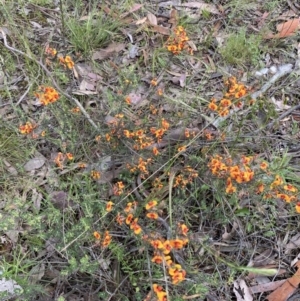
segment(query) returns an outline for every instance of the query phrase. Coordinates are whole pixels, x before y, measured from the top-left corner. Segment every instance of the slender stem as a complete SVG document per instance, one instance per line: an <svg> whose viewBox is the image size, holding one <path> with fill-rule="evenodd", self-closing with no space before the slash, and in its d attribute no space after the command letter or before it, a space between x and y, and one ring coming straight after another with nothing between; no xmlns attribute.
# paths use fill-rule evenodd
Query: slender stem
<svg viewBox="0 0 300 301"><path fill-rule="evenodd" d="M61 27L62 31L62 35L63 43L64 47L66 45L65 40L65 23L64 18L63 7L62 0L59 1L60 7L60 13L61 19L62 29Z"/></svg>

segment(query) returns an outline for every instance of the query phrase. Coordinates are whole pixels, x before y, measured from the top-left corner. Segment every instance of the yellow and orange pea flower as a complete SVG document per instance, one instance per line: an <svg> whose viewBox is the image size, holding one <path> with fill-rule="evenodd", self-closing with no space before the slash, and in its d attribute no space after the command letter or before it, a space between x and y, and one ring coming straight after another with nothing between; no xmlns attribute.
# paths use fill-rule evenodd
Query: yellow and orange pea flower
<svg viewBox="0 0 300 301"><path fill-rule="evenodd" d="M157 93L158 96L162 96L163 94L163 89L162 88L158 88L156 93Z"/></svg>
<svg viewBox="0 0 300 301"><path fill-rule="evenodd" d="M157 148L158 147L153 147L152 151L155 156L159 155L160 153Z"/></svg>
<svg viewBox="0 0 300 301"><path fill-rule="evenodd" d="M153 78L150 83L152 87L153 86L157 86L158 82L157 84L157 79L155 78Z"/></svg>
<svg viewBox="0 0 300 301"><path fill-rule="evenodd" d="M257 187L256 192L257 194L261 194L264 190L265 189L265 185L263 183L259 183Z"/></svg>
<svg viewBox="0 0 300 301"><path fill-rule="evenodd" d="M63 153L59 152L56 157L55 156L54 162L58 168L63 169L63 163L65 159L65 155Z"/></svg>
<svg viewBox="0 0 300 301"><path fill-rule="evenodd" d="M297 198L294 196L290 196L286 194L282 193L278 193L277 192L276 197L281 199L282 200L287 201L285 202L289 203Z"/></svg>
<svg viewBox="0 0 300 301"><path fill-rule="evenodd" d="M167 293L163 291L163 288L157 284L153 284L152 289L153 287L153 290L157 297L158 301L167 301Z"/></svg>
<svg viewBox="0 0 300 301"><path fill-rule="evenodd" d="M154 239L156 240L151 240L150 242L151 246L155 249L163 249L164 247L164 245L162 241L158 239Z"/></svg>
<svg viewBox="0 0 300 301"><path fill-rule="evenodd" d="M129 225L132 223L133 219L134 219L133 214L128 214L128 216L126 218L125 222L128 226Z"/></svg>
<svg viewBox="0 0 300 301"><path fill-rule="evenodd" d="M66 153L66 156L68 160L73 160L74 159L74 155L71 153Z"/></svg>
<svg viewBox="0 0 300 301"><path fill-rule="evenodd" d="M101 175L99 171L93 170L92 169L90 176L91 174L91 178L94 180L96 180L100 179Z"/></svg>
<svg viewBox="0 0 300 301"><path fill-rule="evenodd" d="M82 168L86 168L87 164L82 162L80 162L79 164L78 162L78 167L84 169Z"/></svg>
<svg viewBox="0 0 300 301"><path fill-rule="evenodd" d="M172 239L174 240L170 240L170 244L172 248L177 249L182 249L184 246L184 241L181 239Z"/></svg>
<svg viewBox="0 0 300 301"><path fill-rule="evenodd" d="M284 190L296 193L298 190L297 188L290 184L284 185Z"/></svg>
<svg viewBox="0 0 300 301"><path fill-rule="evenodd" d="M122 225L124 223L125 219L125 217L124 216L119 213L121 212L118 212L116 218L116 222L120 225Z"/></svg>
<svg viewBox="0 0 300 301"><path fill-rule="evenodd" d="M163 246L162 249L164 254L167 255L170 253L173 248L173 247L170 240L167 240L163 242Z"/></svg>
<svg viewBox="0 0 300 301"><path fill-rule="evenodd" d="M101 234L99 232L95 231L93 234L96 240L100 240L101 238Z"/></svg>
<svg viewBox="0 0 300 301"><path fill-rule="evenodd" d="M162 264L163 262L163 256L159 254L155 254L151 260L153 262L157 264Z"/></svg>
<svg viewBox="0 0 300 301"><path fill-rule="evenodd" d="M155 212L148 212L146 215L147 218L152 219L157 219L158 218L158 214Z"/></svg>
<svg viewBox="0 0 300 301"><path fill-rule="evenodd" d="M55 57L56 53L57 55L57 50L54 48L52 48L48 46L46 46L45 51L46 55L53 56L51 57Z"/></svg>
<svg viewBox="0 0 300 301"><path fill-rule="evenodd" d="M59 98L60 96L59 94L54 88L46 86L47 87L41 87L38 89L42 91L42 93L38 92L35 93L35 95L38 99L41 104L45 106L50 105L48 104L56 102Z"/></svg>
<svg viewBox="0 0 300 301"><path fill-rule="evenodd" d="M78 113L80 113L80 108L79 107L75 107L70 110L70 111L75 114Z"/></svg>
<svg viewBox="0 0 300 301"><path fill-rule="evenodd" d="M108 201L106 204L106 211L108 212L112 211L114 203L112 201Z"/></svg>
<svg viewBox="0 0 300 301"><path fill-rule="evenodd" d="M19 128L20 133L26 135L24 134L29 134L33 132L33 131L37 126L37 125L30 122L26 122L24 125L20 125Z"/></svg>
<svg viewBox="0 0 300 301"><path fill-rule="evenodd" d="M109 235L109 231L105 231L104 238L104 239L101 244L103 247L107 247L111 242L111 238L112 240L110 233Z"/></svg>
<svg viewBox="0 0 300 301"><path fill-rule="evenodd" d="M272 182L270 187L271 187L272 190L273 188L279 186L283 184L283 179L278 175L276 175L275 178L276 179Z"/></svg>
<svg viewBox="0 0 300 301"><path fill-rule="evenodd" d="M145 209L148 210L149 210L156 206L158 202L156 201L158 200L152 200L150 201L145 205Z"/></svg>
<svg viewBox="0 0 300 301"><path fill-rule="evenodd" d="M134 234L138 235L141 234L142 230L141 226L137 223L138 219L139 218L135 218L131 223L130 225L130 229L134 231Z"/></svg>
<svg viewBox="0 0 300 301"><path fill-rule="evenodd" d="M58 59L60 64L64 65L62 66L69 68L67 69L72 69L74 67L74 63L71 57L69 56L64 56L66 57L60 56Z"/></svg>
<svg viewBox="0 0 300 301"><path fill-rule="evenodd" d="M180 147L179 146L177 150L178 152L182 152L186 151L186 146L181 146Z"/></svg>
<svg viewBox="0 0 300 301"><path fill-rule="evenodd" d="M187 234L189 230L189 228L184 224L178 223L179 230L182 235L187 236Z"/></svg>
<svg viewBox="0 0 300 301"><path fill-rule="evenodd" d="M268 163L264 161L260 163L260 169L261 169L265 171L268 167Z"/></svg>
<svg viewBox="0 0 300 301"><path fill-rule="evenodd" d="M126 96L125 98L125 102L129 105L131 104L131 100L130 96Z"/></svg>
<svg viewBox="0 0 300 301"><path fill-rule="evenodd" d="M300 202L297 202L296 206L295 207L296 212L299 213L300 213Z"/></svg>

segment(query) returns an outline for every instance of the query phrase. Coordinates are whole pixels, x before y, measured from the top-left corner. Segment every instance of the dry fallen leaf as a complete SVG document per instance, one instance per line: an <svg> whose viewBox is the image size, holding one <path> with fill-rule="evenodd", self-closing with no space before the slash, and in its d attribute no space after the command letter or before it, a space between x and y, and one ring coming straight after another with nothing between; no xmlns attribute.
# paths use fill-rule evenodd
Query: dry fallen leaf
<svg viewBox="0 0 300 301"><path fill-rule="evenodd" d="M284 280L280 280L276 281L273 281L268 283L264 283L260 284L250 287L250 292L251 290L252 294L259 293L261 293L269 291L273 291L283 284L286 281Z"/></svg>
<svg viewBox="0 0 300 301"><path fill-rule="evenodd" d="M138 25L145 23L147 19L147 17L143 17L145 18L139 19L138 22L137 20L135 24Z"/></svg>
<svg viewBox="0 0 300 301"><path fill-rule="evenodd" d="M143 4L140 4L134 3L130 10L127 12L121 15L120 17L123 19L130 14L138 10L143 7Z"/></svg>
<svg viewBox="0 0 300 301"><path fill-rule="evenodd" d="M171 33L170 29L162 26L156 25L151 27L153 28L152 29L156 32L164 35L168 35L168 37Z"/></svg>
<svg viewBox="0 0 300 301"><path fill-rule="evenodd" d="M213 14L220 14L219 10L217 8L214 4L210 4L202 2L198 1L200 2L191 2L183 3L180 5L181 7L196 8L200 9L200 11L204 11L204 10L209 12Z"/></svg>
<svg viewBox="0 0 300 301"><path fill-rule="evenodd" d="M294 35L296 31L300 28L300 18L294 18L282 23L278 24L276 28L277 28L278 34L268 33L263 37L266 39L279 38L283 38L288 37Z"/></svg>
<svg viewBox="0 0 300 301"><path fill-rule="evenodd" d="M242 279L240 280L238 280L234 281L234 286L233 290L235 294L237 301L252 301L253 299L251 292L245 281Z"/></svg>
<svg viewBox="0 0 300 301"><path fill-rule="evenodd" d="M266 299L270 301L286 301L297 289L300 283L300 261L296 262L296 266L298 269L294 275L286 280L282 285L270 294L268 295Z"/></svg>
<svg viewBox="0 0 300 301"><path fill-rule="evenodd" d="M277 30L279 33L279 38L290 36L294 34L297 29L299 29L299 23L300 19L298 18L294 18L288 21L277 25Z"/></svg>
<svg viewBox="0 0 300 301"><path fill-rule="evenodd" d="M121 51L125 49L125 44L123 43L118 43L112 42L112 43L108 45L105 49L102 49L93 53L92 58L94 60L102 60L107 58L116 53Z"/></svg>
<svg viewBox="0 0 300 301"><path fill-rule="evenodd" d="M159 23L157 23L157 19L155 15L150 12L147 14L147 17L151 25L155 26Z"/></svg>
<svg viewBox="0 0 300 301"><path fill-rule="evenodd" d="M45 163L46 159L43 157L36 157L31 159L24 165L24 167L25 171L29 171L28 172L33 170L41 168Z"/></svg>

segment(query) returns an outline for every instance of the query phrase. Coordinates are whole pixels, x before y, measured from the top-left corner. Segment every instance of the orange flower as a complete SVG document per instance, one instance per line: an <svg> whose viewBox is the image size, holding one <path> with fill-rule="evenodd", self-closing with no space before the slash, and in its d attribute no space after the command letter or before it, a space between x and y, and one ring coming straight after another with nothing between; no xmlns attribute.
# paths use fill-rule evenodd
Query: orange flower
<svg viewBox="0 0 300 301"><path fill-rule="evenodd" d="M69 160L73 160L74 159L74 155L71 153L66 153L67 159Z"/></svg>
<svg viewBox="0 0 300 301"><path fill-rule="evenodd" d="M78 167L81 168L85 168L86 167L86 163L80 162L79 164L78 162Z"/></svg>
<svg viewBox="0 0 300 301"><path fill-rule="evenodd" d="M95 239L100 240L101 238L101 236L96 230L93 234L95 238Z"/></svg>
<svg viewBox="0 0 300 301"><path fill-rule="evenodd" d="M52 103L56 102L59 98L60 97L58 93L54 88L46 86L47 87L40 87L39 90L40 90L44 93L37 93L36 91L35 95L39 100L40 103L45 106L51 103Z"/></svg>
<svg viewBox="0 0 300 301"><path fill-rule="evenodd" d="M299 213L300 213L300 202L297 202L296 206L295 207L296 212Z"/></svg>
<svg viewBox="0 0 300 301"><path fill-rule="evenodd" d="M257 188L256 191L257 194L260 194L264 191L265 187L263 183L260 183Z"/></svg>
<svg viewBox="0 0 300 301"><path fill-rule="evenodd" d="M289 203L296 198L294 197L296 196L290 196L286 194L282 193L277 193L276 196L277 197L287 202L288 203Z"/></svg>
<svg viewBox="0 0 300 301"><path fill-rule="evenodd" d="M152 150L152 151L155 156L159 155L159 151L158 151L157 147L154 147Z"/></svg>
<svg viewBox="0 0 300 301"><path fill-rule="evenodd" d="M213 111L217 111L218 109L218 107L215 102L217 101L214 99L213 98L209 104L208 103L208 108Z"/></svg>
<svg viewBox="0 0 300 301"><path fill-rule="evenodd" d="M59 152L54 160L55 164L61 169L63 169L63 162L65 159L65 157L63 153Z"/></svg>
<svg viewBox="0 0 300 301"><path fill-rule="evenodd" d="M71 58L70 56L66 56L64 62L65 60L65 63L69 69L72 69L74 67L74 63Z"/></svg>
<svg viewBox="0 0 300 301"><path fill-rule="evenodd" d="M122 225L125 219L125 217L118 212L118 213L116 217L116 222L120 225Z"/></svg>
<svg viewBox="0 0 300 301"><path fill-rule="evenodd" d="M157 86L157 79L155 78L153 78L150 83L152 86Z"/></svg>
<svg viewBox="0 0 300 301"><path fill-rule="evenodd" d="M225 110L219 110L219 112L218 112L221 117L224 117L228 115L229 114L229 110L227 109L223 109Z"/></svg>
<svg viewBox="0 0 300 301"><path fill-rule="evenodd" d="M146 210L150 210L151 209L157 205L157 200L151 200L153 201L149 201L146 205L145 208Z"/></svg>
<svg viewBox="0 0 300 301"><path fill-rule="evenodd" d="M127 225L131 224L133 220L133 214L129 214L126 219L125 222Z"/></svg>
<svg viewBox="0 0 300 301"><path fill-rule="evenodd" d="M162 128L166 130L168 130L168 129L170 125L165 119L162 119Z"/></svg>
<svg viewBox="0 0 300 301"><path fill-rule="evenodd" d="M220 106L223 107L227 107L231 106L232 103L231 102L229 99L222 99L220 102Z"/></svg>
<svg viewBox="0 0 300 301"><path fill-rule="evenodd" d="M163 248L163 253L166 255L170 253L173 247L172 246L171 242L168 240L167 240L163 243L163 247L162 250Z"/></svg>
<svg viewBox="0 0 300 301"><path fill-rule="evenodd" d="M161 264L163 261L163 257L161 255L157 254L150 260L153 262L157 264Z"/></svg>
<svg viewBox="0 0 300 301"><path fill-rule="evenodd" d="M170 269L169 272L170 276L171 274L172 280L172 284L176 285L184 280L185 280L186 272L185 270L179 269L175 269L170 272Z"/></svg>
<svg viewBox="0 0 300 301"><path fill-rule="evenodd" d="M146 217L150 219L157 219L158 218L158 214L155 212L150 212L146 214Z"/></svg>
<svg viewBox="0 0 300 301"><path fill-rule="evenodd" d="M163 94L163 89L159 88L158 90L157 88L157 95L162 96Z"/></svg>
<svg viewBox="0 0 300 301"><path fill-rule="evenodd" d="M127 203L126 207L124 208L124 212L126 213L130 213L128 212L132 211L132 207L133 203L132 202L128 202L130 203Z"/></svg>
<svg viewBox="0 0 300 301"><path fill-rule="evenodd" d="M57 54L57 50L54 48L52 48L48 46L46 46L45 51L46 54L49 55L53 57Z"/></svg>
<svg viewBox="0 0 300 301"><path fill-rule="evenodd" d="M153 291L155 292L158 299L158 301L167 301L167 293L162 290L164 289L160 286L156 284L153 284Z"/></svg>
<svg viewBox="0 0 300 301"><path fill-rule="evenodd" d="M283 188L285 188L283 189L291 192L295 192L294 193L298 191L297 188L290 184L287 184L286 186L285 184Z"/></svg>
<svg viewBox="0 0 300 301"><path fill-rule="evenodd" d="M21 125L19 126L19 130L21 134L29 134L33 132L33 130L38 126L36 125L35 125L30 122L26 122L26 124L25 125Z"/></svg>
<svg viewBox="0 0 300 301"><path fill-rule="evenodd" d="M112 211L112 210L114 203L112 201L108 201L106 205L106 211L108 212Z"/></svg>
<svg viewBox="0 0 300 301"><path fill-rule="evenodd" d="M162 241L158 239L157 239L150 241L151 246L155 249L163 249L164 247Z"/></svg>
<svg viewBox="0 0 300 301"><path fill-rule="evenodd" d="M71 112L74 113L80 113L80 108L79 107L75 107L71 109Z"/></svg>
<svg viewBox="0 0 300 301"><path fill-rule="evenodd" d="M277 186L279 186L283 184L283 180L278 174L277 176L276 174L275 179L271 184L271 187L272 189Z"/></svg>
<svg viewBox="0 0 300 301"><path fill-rule="evenodd" d="M104 238L104 239L101 245L104 247L107 247L111 242L111 234L110 236L109 231L105 231Z"/></svg>
<svg viewBox="0 0 300 301"><path fill-rule="evenodd" d="M181 234L185 236L187 236L187 231L188 233L189 229L185 224L181 224L179 223L178 225L180 229Z"/></svg>
<svg viewBox="0 0 300 301"><path fill-rule="evenodd" d="M186 146L180 146L182 147L178 147L177 151L179 152L183 152L186 151Z"/></svg>
<svg viewBox="0 0 300 301"><path fill-rule="evenodd" d="M170 245L173 247L171 248L178 249L182 249L184 245L183 241L180 239L173 239L175 240L170 240Z"/></svg>
<svg viewBox="0 0 300 301"><path fill-rule="evenodd" d="M99 171L93 170L92 169L91 174L92 179L96 180L100 179L101 175Z"/></svg>
<svg viewBox="0 0 300 301"><path fill-rule="evenodd" d="M130 105L131 103L131 98L128 96L125 97L125 102Z"/></svg>
<svg viewBox="0 0 300 301"><path fill-rule="evenodd" d="M226 192L227 194L231 194L235 192L236 192L236 187L232 185L232 181L230 177L228 177L226 183Z"/></svg>
<svg viewBox="0 0 300 301"><path fill-rule="evenodd" d="M241 160L243 164L248 165L250 164L253 159L253 157L251 156L245 156L243 155Z"/></svg>
<svg viewBox="0 0 300 301"><path fill-rule="evenodd" d="M138 222L138 218L136 218L131 222L130 227L130 229L133 230L136 235L140 234L142 232L142 228L141 228L139 224L138 226L137 220Z"/></svg>
<svg viewBox="0 0 300 301"><path fill-rule="evenodd" d="M263 170L266 170L268 167L268 163L267 162L263 162L260 164L260 168Z"/></svg>

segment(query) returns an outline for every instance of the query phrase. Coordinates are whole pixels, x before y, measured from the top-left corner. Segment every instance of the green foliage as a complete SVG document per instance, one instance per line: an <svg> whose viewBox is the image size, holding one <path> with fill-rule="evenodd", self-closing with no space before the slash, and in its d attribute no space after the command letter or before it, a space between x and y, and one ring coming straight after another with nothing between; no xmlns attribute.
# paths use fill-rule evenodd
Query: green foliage
<svg viewBox="0 0 300 301"><path fill-rule="evenodd" d="M68 30L68 35L71 43L75 49L76 52L81 52L85 55L89 55L91 51L105 46L109 41L113 40L119 27L121 26L121 20L113 19L105 14L98 10L90 12L89 15L79 20L80 16L69 17L66 21L66 26Z"/></svg>
<svg viewBox="0 0 300 301"><path fill-rule="evenodd" d="M230 34L223 47L221 47L220 52L223 58L227 63L235 65L242 64L257 64L259 57L260 59L261 43L261 38L257 35L250 34L250 35L246 34L246 29L241 29L238 33L234 34Z"/></svg>

